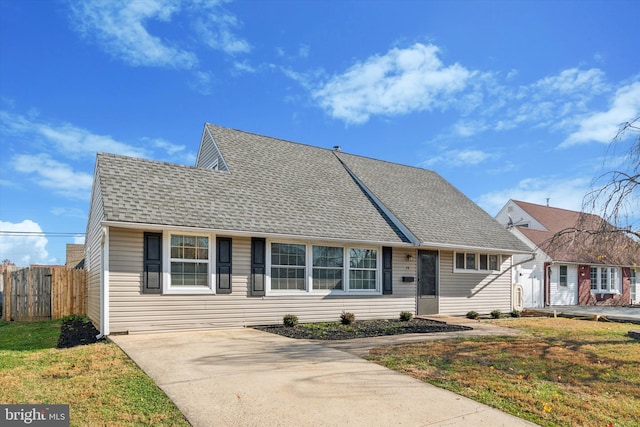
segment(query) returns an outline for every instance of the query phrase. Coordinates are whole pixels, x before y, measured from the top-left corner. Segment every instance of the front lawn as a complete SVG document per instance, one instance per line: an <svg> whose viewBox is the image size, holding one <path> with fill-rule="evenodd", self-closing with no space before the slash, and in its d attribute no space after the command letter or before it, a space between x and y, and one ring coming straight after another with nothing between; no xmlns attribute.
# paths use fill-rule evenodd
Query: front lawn
<svg viewBox="0 0 640 427"><path fill-rule="evenodd" d="M56 350L60 333L61 321L10 323L0 321L0 403L7 404L17 403L42 404L69 404L71 426L89 426L106 425L113 426L146 425L189 426L188 422L167 396L115 344L104 342Z"/></svg>
<svg viewBox="0 0 640 427"><path fill-rule="evenodd" d="M369 359L390 368L544 426L637 426L640 419L640 343L627 335L628 330L639 329L637 324L607 323L559 318L523 318L491 321L496 324L522 330L525 334L515 336L464 338L380 347L371 350Z"/></svg>

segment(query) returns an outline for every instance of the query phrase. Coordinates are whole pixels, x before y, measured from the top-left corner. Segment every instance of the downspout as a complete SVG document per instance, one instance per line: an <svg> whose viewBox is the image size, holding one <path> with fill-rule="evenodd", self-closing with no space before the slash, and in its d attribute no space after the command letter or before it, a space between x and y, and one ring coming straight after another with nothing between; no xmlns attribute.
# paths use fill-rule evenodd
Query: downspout
<svg viewBox="0 0 640 427"><path fill-rule="evenodd" d="M109 282L108 272L109 270L109 262L108 258L109 248L109 244L108 227L103 227L102 230L101 242L100 283L100 332L96 337L98 340L109 334L108 304L109 292L108 286Z"/></svg>

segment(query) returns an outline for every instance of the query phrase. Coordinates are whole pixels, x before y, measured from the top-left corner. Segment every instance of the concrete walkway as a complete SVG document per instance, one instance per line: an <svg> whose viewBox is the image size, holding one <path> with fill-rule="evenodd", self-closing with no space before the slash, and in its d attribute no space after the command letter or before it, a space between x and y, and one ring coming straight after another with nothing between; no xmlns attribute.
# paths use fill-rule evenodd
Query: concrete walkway
<svg viewBox="0 0 640 427"><path fill-rule="evenodd" d="M193 426L288 426L452 426L530 426L535 425L479 403L390 370L343 351L306 340L296 340L251 329L206 331L114 336L110 338L126 352L171 398ZM374 342L378 345L411 338L396 336ZM352 343L351 352L362 351L363 344ZM420 336L421 340L429 338L427 334Z"/></svg>

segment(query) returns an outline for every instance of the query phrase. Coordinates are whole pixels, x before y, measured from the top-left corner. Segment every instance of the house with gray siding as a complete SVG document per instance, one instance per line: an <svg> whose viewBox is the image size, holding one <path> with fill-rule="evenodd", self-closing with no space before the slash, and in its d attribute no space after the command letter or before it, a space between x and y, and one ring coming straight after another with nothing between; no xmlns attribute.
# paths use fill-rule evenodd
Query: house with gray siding
<svg viewBox="0 0 640 427"><path fill-rule="evenodd" d="M433 171L348 154L336 149L325 149L205 123L195 167L104 153L97 154L85 251L88 286L88 316L104 334L186 330L281 323L285 314L296 314L302 322L337 320L343 311L353 312L357 319L396 318L401 313L463 315L471 310L486 314L493 310L511 311L513 302L512 268L514 255L529 253L530 249L459 191Z"/></svg>

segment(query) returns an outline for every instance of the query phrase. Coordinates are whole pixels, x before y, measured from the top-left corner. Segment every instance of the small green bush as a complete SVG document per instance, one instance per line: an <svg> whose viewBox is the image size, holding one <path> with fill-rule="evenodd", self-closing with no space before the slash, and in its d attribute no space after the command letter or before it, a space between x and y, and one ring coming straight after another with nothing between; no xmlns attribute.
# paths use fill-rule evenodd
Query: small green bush
<svg viewBox="0 0 640 427"><path fill-rule="evenodd" d="M406 311L402 311L400 314L400 320L403 321L407 322L411 320L413 317L413 313Z"/></svg>
<svg viewBox="0 0 640 427"><path fill-rule="evenodd" d="M502 317L502 314L500 310L493 310L491 313L491 317L495 319L498 319Z"/></svg>
<svg viewBox="0 0 640 427"><path fill-rule="evenodd" d="M349 312L345 312L343 311L340 317L342 325L350 325L354 323L355 321L355 314Z"/></svg>
<svg viewBox="0 0 640 427"><path fill-rule="evenodd" d="M510 313L511 315L511 317L517 318L521 317L521 312L519 310L515 310L515 309Z"/></svg>
<svg viewBox="0 0 640 427"><path fill-rule="evenodd" d="M297 326L298 322L298 317L292 314L288 314L283 317L283 322L284 326L289 327L293 327Z"/></svg>
<svg viewBox="0 0 640 427"><path fill-rule="evenodd" d="M477 319L479 317L479 313L475 311L469 311L466 315L467 318L472 319Z"/></svg>

